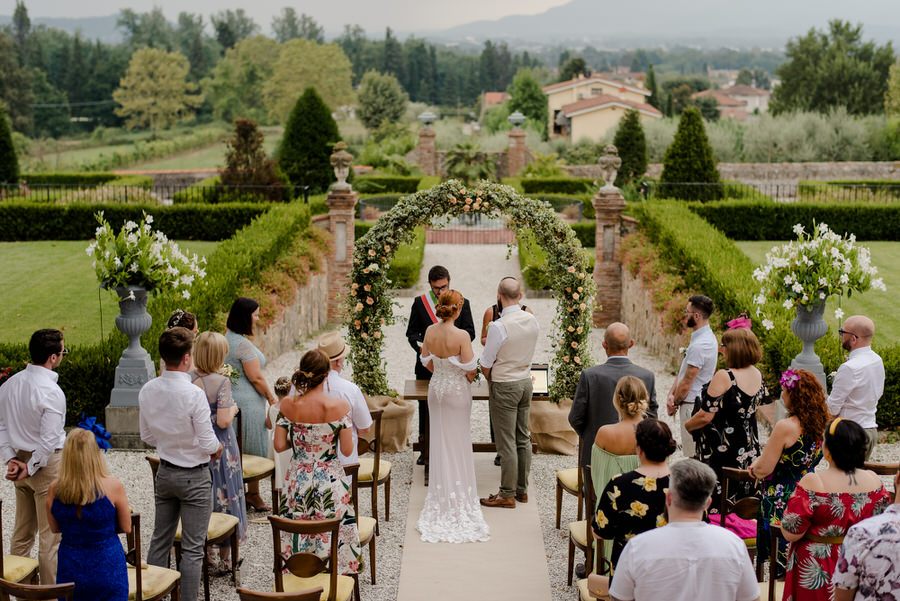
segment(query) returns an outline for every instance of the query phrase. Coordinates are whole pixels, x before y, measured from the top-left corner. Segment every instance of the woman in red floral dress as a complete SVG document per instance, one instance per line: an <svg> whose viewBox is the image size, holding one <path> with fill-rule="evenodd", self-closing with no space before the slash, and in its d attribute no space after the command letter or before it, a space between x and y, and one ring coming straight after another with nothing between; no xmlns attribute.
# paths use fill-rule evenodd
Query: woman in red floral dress
<svg viewBox="0 0 900 601"><path fill-rule="evenodd" d="M790 497L780 525L784 536L791 544L789 548L784 596L784 601L831 601L833 593L831 579L838 557L841 542L849 527L882 511L891 503L890 494L885 489L881 480L874 472L863 469L867 438L864 430L857 423L841 418L832 420L825 433L823 449L824 457L829 464L829 469L806 474Z"/></svg>

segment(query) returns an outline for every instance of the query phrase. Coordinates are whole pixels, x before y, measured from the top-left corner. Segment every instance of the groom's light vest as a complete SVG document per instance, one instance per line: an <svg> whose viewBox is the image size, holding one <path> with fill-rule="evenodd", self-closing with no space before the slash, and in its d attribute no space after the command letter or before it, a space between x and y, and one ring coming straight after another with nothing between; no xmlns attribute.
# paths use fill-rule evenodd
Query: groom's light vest
<svg viewBox="0 0 900 601"><path fill-rule="evenodd" d="M499 319L506 329L507 338L501 346L491 370L491 379L496 382L512 382L531 378L530 370L539 330L536 318L528 312L521 310L508 313Z"/></svg>

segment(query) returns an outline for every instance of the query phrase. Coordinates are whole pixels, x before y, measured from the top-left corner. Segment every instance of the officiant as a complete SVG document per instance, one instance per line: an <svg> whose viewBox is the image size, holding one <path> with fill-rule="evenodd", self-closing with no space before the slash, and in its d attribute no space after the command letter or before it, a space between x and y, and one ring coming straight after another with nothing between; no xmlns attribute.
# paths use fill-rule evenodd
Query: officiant
<svg viewBox="0 0 900 601"><path fill-rule="evenodd" d="M420 350L427 327L438 322L435 310L440 294L450 289L450 274L446 267L435 265L428 272L429 290L414 299L408 323L406 335L412 348L416 351L415 374L417 380L431 380L432 373L420 363ZM467 332L472 341L475 337L475 328L468 299L464 299L464 303L459 316L454 322L455 326ZM418 423L419 439L428 432L429 424L428 406L427 401L419 400L419 419ZM417 462L418 466L426 464L428 459L428 448L423 448Z"/></svg>

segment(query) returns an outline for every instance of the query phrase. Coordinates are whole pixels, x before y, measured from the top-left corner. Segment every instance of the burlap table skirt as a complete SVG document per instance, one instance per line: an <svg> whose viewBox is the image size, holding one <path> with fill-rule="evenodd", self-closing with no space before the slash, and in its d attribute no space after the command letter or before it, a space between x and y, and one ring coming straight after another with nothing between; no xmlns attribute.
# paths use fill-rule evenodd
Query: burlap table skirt
<svg viewBox="0 0 900 601"><path fill-rule="evenodd" d="M572 399L565 399L557 404L545 399L533 398L530 411L530 421L531 439L536 452L547 454L574 455L577 448L578 436L568 422L568 417L572 404Z"/></svg>
<svg viewBox="0 0 900 601"><path fill-rule="evenodd" d="M391 453L405 451L408 447L408 443L411 431L412 418L415 411L415 404L400 397L383 396L379 395L373 396L366 395L366 400L370 410L379 409L383 410L381 425L381 452Z"/></svg>

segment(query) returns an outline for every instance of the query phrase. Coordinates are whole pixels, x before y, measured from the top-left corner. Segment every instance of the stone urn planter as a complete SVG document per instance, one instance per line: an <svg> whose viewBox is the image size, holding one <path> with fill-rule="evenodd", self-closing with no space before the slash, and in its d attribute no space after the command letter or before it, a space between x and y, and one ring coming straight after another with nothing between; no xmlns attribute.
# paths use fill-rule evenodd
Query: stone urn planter
<svg viewBox="0 0 900 601"><path fill-rule="evenodd" d="M791 330L801 341L803 345L801 352L792 360L790 367L794 369L802 369L807 370L814 374L822 385L823 389L827 391L826 381L823 364L815 352L814 347L815 341L823 337L828 329L828 325L824 319L825 301L809 306L810 307L796 306L796 317L791 324Z"/></svg>
<svg viewBox="0 0 900 601"><path fill-rule="evenodd" d="M530 411L530 423L531 439L536 453L574 455L577 449L578 436L568 422L568 417L572 404L572 399L564 399L558 403L554 403L544 398L533 398Z"/></svg>
<svg viewBox="0 0 900 601"><path fill-rule="evenodd" d="M116 369L115 382L110 401L110 406L138 406L138 393L142 385L157 375L150 354L141 346L140 336L152 326L152 318L146 311L148 296L147 290L139 286L128 286L115 288L119 298L120 314L115 318L116 327L129 338L129 345L124 351Z"/></svg>
<svg viewBox="0 0 900 601"><path fill-rule="evenodd" d="M408 447L408 443L411 432L411 426L416 404L401 397L394 397L386 395L365 395L366 401L370 410L380 409L384 411L381 422L381 451L391 453L405 451Z"/></svg>

